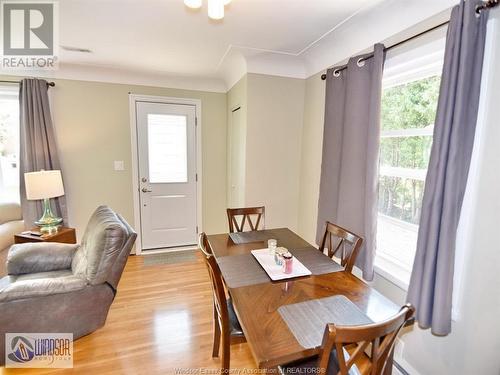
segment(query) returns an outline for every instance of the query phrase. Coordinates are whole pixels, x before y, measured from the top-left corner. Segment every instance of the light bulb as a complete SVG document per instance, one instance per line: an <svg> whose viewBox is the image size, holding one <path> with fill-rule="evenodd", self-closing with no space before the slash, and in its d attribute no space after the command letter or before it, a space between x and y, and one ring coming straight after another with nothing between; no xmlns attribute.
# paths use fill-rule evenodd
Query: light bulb
<svg viewBox="0 0 500 375"><path fill-rule="evenodd" d="M192 8L200 8L202 5L202 0L184 0L184 3L187 7Z"/></svg>
<svg viewBox="0 0 500 375"><path fill-rule="evenodd" d="M218 20L223 18L224 16L224 0L208 0L208 16L212 19Z"/></svg>

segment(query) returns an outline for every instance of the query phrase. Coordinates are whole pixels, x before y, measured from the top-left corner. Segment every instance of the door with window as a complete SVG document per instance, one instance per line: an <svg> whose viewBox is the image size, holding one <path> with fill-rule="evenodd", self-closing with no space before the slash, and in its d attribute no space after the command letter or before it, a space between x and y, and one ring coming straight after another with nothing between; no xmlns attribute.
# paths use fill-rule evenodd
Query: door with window
<svg viewBox="0 0 500 375"><path fill-rule="evenodd" d="M139 176L140 211L142 246L143 250L184 246L192 245L197 243L197 190L196 153L196 107L192 105L186 105L144 102L138 101L136 105Z"/></svg>

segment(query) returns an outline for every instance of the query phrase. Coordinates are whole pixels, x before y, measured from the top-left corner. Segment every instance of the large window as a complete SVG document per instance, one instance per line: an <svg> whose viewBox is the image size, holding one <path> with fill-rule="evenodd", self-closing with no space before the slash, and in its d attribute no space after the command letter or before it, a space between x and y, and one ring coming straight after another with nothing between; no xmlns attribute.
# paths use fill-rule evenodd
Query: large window
<svg viewBox="0 0 500 375"><path fill-rule="evenodd" d="M403 58L384 72L384 83L382 96L379 183L376 266L380 272L403 287L407 287L411 273L415 253L425 180L429 161L440 83L440 73L442 66L442 49L434 46L434 53L428 54L423 58L414 55L405 62Z"/></svg>
<svg viewBox="0 0 500 375"><path fill-rule="evenodd" d="M19 202L20 197L19 190L19 110L19 106L17 88L5 87L0 87L0 193L0 201L7 202Z"/></svg>

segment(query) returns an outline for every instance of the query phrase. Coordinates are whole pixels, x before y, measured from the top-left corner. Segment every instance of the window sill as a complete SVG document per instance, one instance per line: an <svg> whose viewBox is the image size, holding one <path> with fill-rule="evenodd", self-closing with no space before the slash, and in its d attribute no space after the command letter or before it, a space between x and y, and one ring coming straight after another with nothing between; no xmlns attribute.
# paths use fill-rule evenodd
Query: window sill
<svg viewBox="0 0 500 375"><path fill-rule="evenodd" d="M402 290L407 291L408 289L411 272L394 262L390 259L382 254L377 254L374 265L375 273L397 286Z"/></svg>

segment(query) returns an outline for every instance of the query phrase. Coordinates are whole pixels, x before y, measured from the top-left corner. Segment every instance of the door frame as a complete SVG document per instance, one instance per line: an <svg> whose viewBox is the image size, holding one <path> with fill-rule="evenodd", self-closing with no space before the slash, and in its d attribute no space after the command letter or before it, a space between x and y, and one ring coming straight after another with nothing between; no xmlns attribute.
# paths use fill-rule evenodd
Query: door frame
<svg viewBox="0 0 500 375"><path fill-rule="evenodd" d="M202 233L202 147L201 128L202 124L201 115L201 109L202 103L200 99L184 98L144 95L129 93L130 126L132 159L131 162L132 178L133 198L134 224L137 234L137 239L135 249L135 255L142 255L142 231L140 215L140 206L138 145L136 103L141 102L165 104L188 105L195 107L195 152L196 154L195 159L197 178L196 191L197 189L197 221L198 233ZM147 250L148 254L162 252L165 250ZM184 249L187 247L179 247L178 249Z"/></svg>

